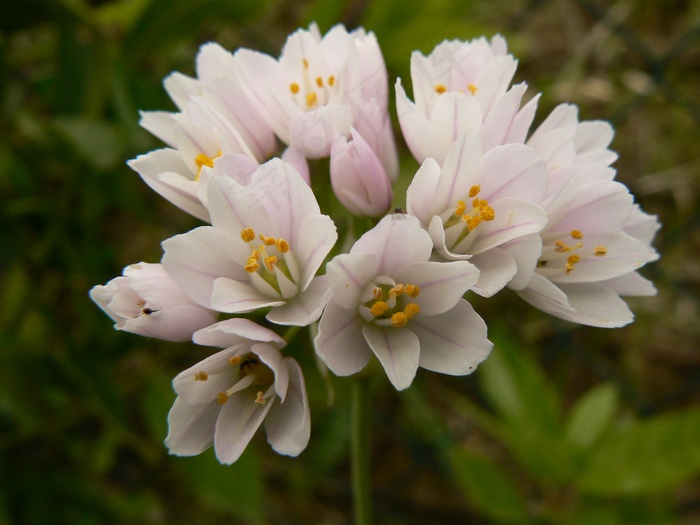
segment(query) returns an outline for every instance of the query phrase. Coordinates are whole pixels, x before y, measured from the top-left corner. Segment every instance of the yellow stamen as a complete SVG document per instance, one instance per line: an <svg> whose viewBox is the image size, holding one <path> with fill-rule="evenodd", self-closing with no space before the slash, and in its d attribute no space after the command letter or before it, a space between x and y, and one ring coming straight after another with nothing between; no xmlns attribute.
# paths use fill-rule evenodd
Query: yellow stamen
<svg viewBox="0 0 700 525"><path fill-rule="evenodd" d="M277 263L278 259L276 256L269 256L264 259L264 262L267 270L270 272L274 271L274 264Z"/></svg>
<svg viewBox="0 0 700 525"><path fill-rule="evenodd" d="M214 159L203 153L199 153L195 158L195 163L200 170L204 166L208 167L213 168L214 163Z"/></svg>
<svg viewBox="0 0 700 525"><path fill-rule="evenodd" d="M446 92L447 90L446 86L442 84L436 84L435 86L435 90L438 94L442 94Z"/></svg>
<svg viewBox="0 0 700 525"><path fill-rule="evenodd" d="M286 253L289 251L290 247L289 243L285 240L281 238L277 240L277 248L280 253Z"/></svg>
<svg viewBox="0 0 700 525"><path fill-rule="evenodd" d="M264 244L268 246L272 246L276 244L276 239L273 237L267 237L260 233L259 237Z"/></svg>
<svg viewBox="0 0 700 525"><path fill-rule="evenodd" d="M407 284L405 287L405 293L410 296L410 297L415 298L420 294L420 288L416 285L411 284Z"/></svg>
<svg viewBox="0 0 700 525"><path fill-rule="evenodd" d="M324 85L323 80L320 76L316 78L316 83L318 87L322 88Z"/></svg>
<svg viewBox="0 0 700 525"><path fill-rule="evenodd" d="M206 381L208 378L208 374L204 371L199 371L194 375L194 379L197 381Z"/></svg>
<svg viewBox="0 0 700 525"><path fill-rule="evenodd" d="M419 313L420 309L417 303L410 303L405 306L404 312L406 315L408 319L410 319Z"/></svg>
<svg viewBox="0 0 700 525"><path fill-rule="evenodd" d="M264 395L262 391L258 391L257 394L257 396L255 400L255 403L263 405L266 403L266 399L263 397Z"/></svg>
<svg viewBox="0 0 700 525"><path fill-rule="evenodd" d="M389 305L383 301L376 301L370 309L370 313L375 317L377 317L385 313L389 309Z"/></svg>
<svg viewBox="0 0 700 525"><path fill-rule="evenodd" d="M378 300L382 298L383 293L381 288L377 286L375 286L372 291L373 298Z"/></svg>
<svg viewBox="0 0 700 525"><path fill-rule="evenodd" d="M573 229L570 233L571 237L578 240L583 238L583 235L581 231Z"/></svg>
<svg viewBox="0 0 700 525"><path fill-rule="evenodd" d="M467 87L467 88L473 96L478 90L478 89L475 85L470 83Z"/></svg>
<svg viewBox="0 0 700 525"><path fill-rule="evenodd" d="M294 82L290 84L289 88L292 94L296 94L299 93L300 89L300 87L298 83Z"/></svg>
<svg viewBox="0 0 700 525"><path fill-rule="evenodd" d="M335 83L335 78L332 74L330 77L329 75L328 82L329 86L333 87Z"/></svg>
<svg viewBox="0 0 700 525"><path fill-rule="evenodd" d="M242 230L241 235L242 240L247 243L252 241L255 237L255 233L253 229L248 227Z"/></svg>
<svg viewBox="0 0 700 525"><path fill-rule="evenodd" d="M575 264L579 262L581 257L575 254L573 254L568 257L567 262L571 264Z"/></svg>
<svg viewBox="0 0 700 525"><path fill-rule="evenodd" d="M239 364L241 362L242 358L241 356L233 356L229 358L228 361L230 365L235 366Z"/></svg>
<svg viewBox="0 0 700 525"><path fill-rule="evenodd" d="M570 251L571 251L571 249L565 242L561 240L558 240L554 242L555 247L555 251L558 253L564 253Z"/></svg>
<svg viewBox="0 0 700 525"><path fill-rule="evenodd" d="M484 203L488 203L485 201L483 201L478 198L474 198L472 201L472 205L474 208L478 208L482 206Z"/></svg>
<svg viewBox="0 0 700 525"><path fill-rule="evenodd" d="M469 193L469 198L472 198L476 196L480 191L480 185L474 185L470 188Z"/></svg>
<svg viewBox="0 0 700 525"><path fill-rule="evenodd" d="M463 200L459 200L457 204L457 206L454 213L455 216L462 216L466 210L466 204Z"/></svg>
<svg viewBox="0 0 700 525"><path fill-rule="evenodd" d="M389 296L392 297L397 297L404 293L404 285L402 284L397 284L389 290Z"/></svg>
<svg viewBox="0 0 700 525"><path fill-rule="evenodd" d="M219 392L221 393L217 394L216 401L218 404L223 405L228 401L229 397L225 392Z"/></svg>
<svg viewBox="0 0 700 525"><path fill-rule="evenodd" d="M395 312L391 317L391 321L393 326L399 328L397 327L402 327L406 325L409 319L405 312Z"/></svg>
<svg viewBox="0 0 700 525"><path fill-rule="evenodd" d="M465 215L463 218L466 221L467 227L470 232L474 230L482 221L482 218L479 216L473 216L475 217Z"/></svg>
<svg viewBox="0 0 700 525"><path fill-rule="evenodd" d="M317 100L318 98L316 93L314 92L310 92L312 93L307 94L306 99L308 108L309 107L311 107L317 104Z"/></svg>
<svg viewBox="0 0 700 525"><path fill-rule="evenodd" d="M487 205L483 205L480 209L480 218L486 221L489 221L494 220L495 216L495 212L492 207L486 204Z"/></svg>
<svg viewBox="0 0 700 525"><path fill-rule="evenodd" d="M607 254L607 249L606 247L601 245L602 246L596 246L594 250L594 255L599 257Z"/></svg>
<svg viewBox="0 0 700 525"><path fill-rule="evenodd" d="M309 64L307 60L307 59L304 58L302 62L303 64L304 69L308 69L309 68Z"/></svg>

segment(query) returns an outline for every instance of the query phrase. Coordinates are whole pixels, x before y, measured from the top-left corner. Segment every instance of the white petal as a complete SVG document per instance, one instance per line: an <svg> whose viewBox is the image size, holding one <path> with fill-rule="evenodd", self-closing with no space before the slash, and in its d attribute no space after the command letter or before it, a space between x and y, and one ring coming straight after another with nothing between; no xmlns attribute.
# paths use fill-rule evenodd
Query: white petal
<svg viewBox="0 0 700 525"><path fill-rule="evenodd" d="M175 148L174 127L176 122L171 112L163 111L140 111L141 118L139 122L140 126L152 134L171 147Z"/></svg>
<svg viewBox="0 0 700 525"><path fill-rule="evenodd" d="M310 171L308 162L302 151L296 148L289 146L284 151L281 156L281 159L285 162L292 165L296 171L300 174L306 183L310 185Z"/></svg>
<svg viewBox="0 0 700 525"><path fill-rule="evenodd" d="M249 282L235 280L228 278L219 278L214 281L211 299L213 309L221 312L232 313L246 313L261 308L280 306L285 302L262 294Z"/></svg>
<svg viewBox="0 0 700 525"><path fill-rule="evenodd" d="M326 105L302 114L291 120L290 125L290 145L302 151L309 158L329 157L334 137L338 134L347 136L352 122L352 116L350 108L344 105Z"/></svg>
<svg viewBox="0 0 700 525"><path fill-rule="evenodd" d="M291 358L287 357L284 361L289 370L289 388L286 398L283 403L276 403L271 409L265 421L265 427L268 441L274 450L282 455L297 456L306 448L310 437L310 412L303 375L300 366Z"/></svg>
<svg viewBox="0 0 700 525"><path fill-rule="evenodd" d="M259 343L251 346L251 351L255 353L265 365L271 369L274 375L274 391L281 401L284 401L288 392L289 384L289 370L280 351L274 346L268 343Z"/></svg>
<svg viewBox="0 0 700 525"><path fill-rule="evenodd" d="M397 79L396 86L396 105L400 126L406 143L415 159L420 163L424 162L426 158L430 157L438 147L436 134L432 132L432 125L425 115L420 114L415 104L408 99L399 79Z"/></svg>
<svg viewBox="0 0 700 525"><path fill-rule="evenodd" d="M233 394L223 406L216 424L214 439L216 455L220 462L226 464L231 464L237 460L243 452L275 401L277 401L276 397L271 398L263 405L255 402L256 394L249 389Z"/></svg>
<svg viewBox="0 0 700 525"><path fill-rule="evenodd" d="M632 322L634 317L624 301L612 290L599 283L586 283L584 284L563 284L559 286L567 296L574 311L565 311L549 312L562 318L576 323L599 327L610 328L620 327Z"/></svg>
<svg viewBox="0 0 700 525"><path fill-rule="evenodd" d="M318 320L328 300L330 293L327 276L323 275L313 279L307 289L290 300L285 304L272 309L266 316L267 320L276 324L300 326L306 326Z"/></svg>
<svg viewBox="0 0 700 525"><path fill-rule="evenodd" d="M622 296L652 296L656 295L657 291L652 282L644 278L637 272L631 272L619 277L601 282L601 284L611 289L616 293Z"/></svg>
<svg viewBox="0 0 700 525"><path fill-rule="evenodd" d="M362 333L364 322L360 317L356 308L352 310L344 309L331 298L319 322L318 333L314 341L317 354L333 373L339 376L346 376L354 374L363 369L371 357L372 353Z"/></svg>
<svg viewBox="0 0 700 525"><path fill-rule="evenodd" d="M189 405L178 397L175 401L168 415L169 432L164 442L171 455L190 456L199 454L211 446L213 442L215 425L220 412L220 406L216 403L205 405Z"/></svg>
<svg viewBox="0 0 700 525"><path fill-rule="evenodd" d="M420 346L418 337L407 328L381 327L371 323L365 324L362 331L368 344L381 363L390 381L397 390L403 390L410 386L416 374L419 362Z"/></svg>
<svg viewBox="0 0 700 525"><path fill-rule="evenodd" d="M432 371L452 375L465 375L471 373L488 355L493 345L487 338L487 331L486 324L466 300L461 299L455 307L442 314L434 316L423 316L419 313L415 318L410 321L410 329L418 338L420 342L420 353L419 366Z"/></svg>
<svg viewBox="0 0 700 525"><path fill-rule="evenodd" d="M519 144L509 144L496 147L486 153L484 157L484 170L485 174L479 197L490 201L505 197L513 197L539 204L542 200L549 183L549 175L545 163L535 152L532 148Z"/></svg>
<svg viewBox="0 0 700 525"><path fill-rule="evenodd" d="M517 291L518 295L524 300L533 306L548 313L561 317L561 315L554 312L572 312L573 308L569 303L567 296L560 288L544 277L536 273L532 277L526 288Z"/></svg>
<svg viewBox="0 0 700 525"><path fill-rule="evenodd" d="M420 292L416 298L411 298L410 301L417 303L420 308L420 314L431 316L444 313L454 307L460 299L477 281L479 272L475 266L466 261L455 261L451 262L424 262L414 263L403 267L395 275L396 281L405 284L413 284L419 286Z"/></svg>
<svg viewBox="0 0 700 525"><path fill-rule="evenodd" d="M430 156L440 163L444 162L451 145L457 140L460 135L470 132L477 132L481 129L482 119L482 112L480 106L472 96L456 92L448 92L439 96L433 108L431 119L433 126L435 149Z"/></svg>
<svg viewBox="0 0 700 525"><path fill-rule="evenodd" d="M476 293L484 297L490 297L506 286L516 273L517 266L513 258L506 250L499 248L493 248L485 252L475 255L469 261L480 270L479 279L471 289Z"/></svg>
<svg viewBox="0 0 700 525"><path fill-rule="evenodd" d="M163 82L165 89L170 97L180 110L184 110L191 96L196 95L201 95L202 89L199 81L195 79L178 72L174 72L165 78Z"/></svg>
<svg viewBox="0 0 700 525"><path fill-rule="evenodd" d="M516 262L517 268L517 272L510 282L508 283L508 287L514 290L519 290L526 287L532 276L542 252L542 241L539 234L530 234L516 239L501 246L501 248L507 250Z"/></svg>
<svg viewBox="0 0 700 525"><path fill-rule="evenodd" d="M442 170L435 194L433 208L435 215L440 214L446 210L455 208L459 200L468 200L468 195L472 186L484 184L484 161L479 136L473 133L468 133L457 138L450 148L443 165Z"/></svg>
<svg viewBox="0 0 700 525"><path fill-rule="evenodd" d="M433 158L428 158L423 163L414 176L412 181L407 190L406 200L407 212L420 220L422 226L426 229L434 215L434 196L436 192L441 170L440 166Z"/></svg>
<svg viewBox="0 0 700 525"><path fill-rule="evenodd" d="M565 211L565 215L558 220L553 217L547 231L569 231L576 229L583 231L597 231L604 232L619 231L631 213L633 201L628 189L622 184L612 181L596 181L582 184L573 203Z"/></svg>
<svg viewBox="0 0 700 525"><path fill-rule="evenodd" d="M280 348L285 345L284 339L274 332L257 324L250 320L242 318L234 318L222 321L197 331L192 338L196 344L223 348L229 347L239 343L251 341L268 342L275 344Z"/></svg>
<svg viewBox="0 0 700 525"><path fill-rule="evenodd" d="M299 285L302 290L306 288L337 241L337 229L331 218L325 215L310 215L303 219L299 232L299 239L294 254L301 269L302 273Z"/></svg>
<svg viewBox="0 0 700 525"><path fill-rule="evenodd" d="M334 301L344 308L349 309L357 308L360 302L360 295L371 281L379 274L379 259L373 254L363 253L339 254L327 264L326 270L330 283L331 295Z"/></svg>

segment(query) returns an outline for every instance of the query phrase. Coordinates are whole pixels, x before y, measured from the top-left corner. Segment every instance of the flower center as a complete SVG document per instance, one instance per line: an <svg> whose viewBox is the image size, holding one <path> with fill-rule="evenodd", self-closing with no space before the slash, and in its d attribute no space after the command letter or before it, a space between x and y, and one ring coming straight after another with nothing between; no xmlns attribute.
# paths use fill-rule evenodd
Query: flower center
<svg viewBox="0 0 700 525"><path fill-rule="evenodd" d="M201 177L201 171L204 166L211 168L213 168L214 160L222 155L221 149L212 157L210 157L203 153L198 154L195 158L195 163L197 167L197 172L195 177L195 181L199 181Z"/></svg>
<svg viewBox="0 0 700 525"><path fill-rule="evenodd" d="M256 387L262 389L257 391L255 403L264 404L274 393L274 389L269 388L274 384L275 377L274 373L269 367L260 361L256 355L251 352L242 356L232 356L228 361L231 366L238 367L238 380L232 387L225 391L217 393L216 400L221 405L226 403L231 396L240 391L250 387ZM206 381L209 376L203 371L199 371L195 376L195 380Z"/></svg>
<svg viewBox="0 0 700 525"><path fill-rule="evenodd" d="M420 289L417 285L396 283L395 285L374 283L371 290L372 299L363 304L363 309L367 315L363 316L368 320L376 322L379 321L378 324L396 327L404 327L420 310L419 305L409 300L417 297L420 293Z"/></svg>
<svg viewBox="0 0 700 525"><path fill-rule="evenodd" d="M582 240L584 236L580 230L575 229L570 231L568 235L563 238L558 234L551 243L544 242L542 254L537 264L538 273L548 277L562 273L569 274L575 270L577 264L581 262L582 258L592 255L596 257L601 257L607 255L607 248L602 245L598 245L592 248L585 246Z"/></svg>
<svg viewBox="0 0 700 525"><path fill-rule="evenodd" d="M336 77L332 74L327 76L318 75L313 75L310 71L310 64L305 57L302 62L301 74L297 76L297 79L289 84L289 89L292 99L303 111L309 111L328 103L337 83Z"/></svg>
<svg viewBox="0 0 700 525"><path fill-rule="evenodd" d="M299 289L296 283L300 277L297 263L290 251L290 246L288 242L281 238L268 237L262 234L258 236L262 243L257 245L255 231L248 227L241 230L241 238L251 246L251 253L246 262L244 268L249 274L253 283L259 291L276 298L288 299L296 295Z"/></svg>
<svg viewBox="0 0 700 525"><path fill-rule="evenodd" d="M449 91L456 91L460 93L465 93L464 89L453 90L449 90L445 84L437 83L434 87L435 91L439 96ZM467 90L471 95L475 95L478 89L473 83L467 83Z"/></svg>
<svg viewBox="0 0 700 525"><path fill-rule="evenodd" d="M495 210L491 207L486 199L480 199L477 197L480 192L480 185L474 185L470 188L467 200L471 199L471 208L469 209L465 200L458 200L452 213L448 216L443 218L448 249L452 250L459 245L469 236L472 242L477 232L474 232L481 223L491 221L495 219ZM462 247L466 249L467 245Z"/></svg>

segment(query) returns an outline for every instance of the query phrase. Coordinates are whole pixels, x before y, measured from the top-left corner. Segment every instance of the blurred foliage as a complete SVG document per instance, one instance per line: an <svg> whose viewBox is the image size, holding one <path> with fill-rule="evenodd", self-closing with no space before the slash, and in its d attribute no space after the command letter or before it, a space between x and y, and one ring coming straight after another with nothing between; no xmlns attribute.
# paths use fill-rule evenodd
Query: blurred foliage
<svg viewBox="0 0 700 525"><path fill-rule="evenodd" d="M173 400L170 378L207 354L206 349L149 340L111 330L109 320L86 298L91 285L108 281L130 262L160 260L159 241L197 224L147 189L124 161L160 145L138 126L138 109L173 109L160 82L173 69L192 75L197 46L212 39L232 50L245 45L277 56L287 34L315 19L324 31L337 21L374 30L385 53L392 85L398 75L409 85L409 56L415 48L427 53L440 40L503 33L520 62L517 77L543 93L538 120L562 100L578 103L583 119L609 118L617 128L618 178L629 186L647 211L659 214L664 227L656 243L663 259L643 271L658 284L659 296L631 301L638 322L616 331L571 326L532 310L506 292L488 301L474 298L475 307L489 322L495 353L471 378L452 378L421 373L411 390L398 394L383 382L375 386L374 484L378 522L392 525L451 522L604 524L631 523L698 523L700 519L700 412L696 406L700 395L700 262L700 160L696 143L700 112L700 3L696 0L559 0L454 1L220 0L0 0L0 189L3 199L0 247L0 524L348 523L350 508L347 456L347 384L322 378L311 355L296 353L306 373L313 413L312 443L299 459L276 456L259 435L234 467L220 467L210 452L196 458L169 458L163 444L166 414ZM403 152L401 188L418 166ZM329 404L328 380L333 385L334 405Z"/></svg>

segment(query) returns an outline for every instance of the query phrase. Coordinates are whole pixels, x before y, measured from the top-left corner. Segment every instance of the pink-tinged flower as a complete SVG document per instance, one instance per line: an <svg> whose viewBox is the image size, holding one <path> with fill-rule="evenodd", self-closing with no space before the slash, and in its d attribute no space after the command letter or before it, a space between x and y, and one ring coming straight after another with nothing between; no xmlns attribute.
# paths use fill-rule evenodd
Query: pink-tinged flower
<svg viewBox="0 0 700 525"><path fill-rule="evenodd" d="M398 170L397 157L388 111L388 76L381 52L374 34L360 28L348 33L343 25L336 25L323 37L316 25L312 24L308 30L298 30L289 37L278 60L264 54L242 48L235 54L243 66L241 70L248 92L253 94L268 123L282 141L308 158L329 157L336 134L349 137L351 125L365 139L380 160L390 178L395 179Z"/></svg>
<svg viewBox="0 0 700 525"><path fill-rule="evenodd" d="M355 243L349 253L336 256L327 266L331 295L320 321L318 333L314 341L317 353L331 371L340 376L352 375L363 369L373 355L377 357L395 388L402 391L411 384L419 367L450 375L468 375L488 354L492 346L486 337L486 325L462 296L478 280L478 270L467 261L440 262L430 261L433 243L416 218L408 215L394 214L383 219Z"/></svg>
<svg viewBox="0 0 700 525"><path fill-rule="evenodd" d="M224 349L182 372L174 379L173 386L178 396L168 416L169 430L165 443L171 454L186 456L198 455L213 444L220 463L231 464L238 459L264 420L268 441L275 451L283 455L296 456L306 448L310 435L310 415L303 374L298 364L290 357L283 357L278 350L286 344L277 334L245 319L229 319L194 333L195 343Z"/></svg>
<svg viewBox="0 0 700 525"><path fill-rule="evenodd" d="M169 341L189 341L194 332L216 322L216 314L192 301L172 278L166 272L162 265L142 262L125 267L122 276L114 278L105 285L97 285L90 290L90 297L101 309L115 321L115 329Z"/></svg>
<svg viewBox="0 0 700 525"><path fill-rule="evenodd" d="M322 215L312 190L292 166L278 159L274 159L256 168L245 187L229 177L212 177L209 183L209 208L213 226L204 226L164 241L163 265L188 294L200 305L225 313L246 313L262 308L271 308L266 319L279 324L305 326L318 319L325 303L327 284L324 276L314 276L337 239L336 227L330 217Z"/></svg>
<svg viewBox="0 0 700 525"><path fill-rule="evenodd" d="M333 145L331 155L330 170L331 182L335 195L344 207L356 216L377 217L384 214L390 208L392 197L391 182L384 167L374 152L363 138L351 127L352 139L349 143L344 136L338 135Z"/></svg>
<svg viewBox="0 0 700 525"><path fill-rule="evenodd" d="M580 177L573 177L548 207L549 222L541 233L542 251L535 272L525 287L517 293L533 306L558 317L577 323L601 327L620 327L632 321L634 316L619 295L650 295L654 293L653 286L636 273L637 269L656 258L657 254L649 244L658 226L655 218L645 214L633 205L632 197L625 186L614 181L600 180L581 182Z"/></svg>
<svg viewBox="0 0 700 525"><path fill-rule="evenodd" d="M523 143L535 113L537 101L537 96L521 109L520 104L527 87L523 82L508 90L517 66L516 60L508 53L505 40L497 34L489 43L484 37L467 42L457 41L446 41L440 44L426 57L417 51L411 55L411 77L415 102L408 99L399 78L396 83L396 97L397 111L404 138L414 157L421 163L429 156L441 164L446 157L450 147L459 136L467 132L479 132L485 150L505 143Z"/></svg>
<svg viewBox="0 0 700 525"><path fill-rule="evenodd" d="M541 250L541 243L537 234L547 223L547 213L539 206L549 182L549 177L544 163L531 148L520 144L499 145L483 154L478 135L469 133L460 137L451 148L442 167L434 159L427 159L419 169L407 191L407 211L418 218L422 227L429 233L437 254L445 260L468 260L480 269L480 277L473 289L481 295L490 296L502 289L518 272L531 274Z"/></svg>

